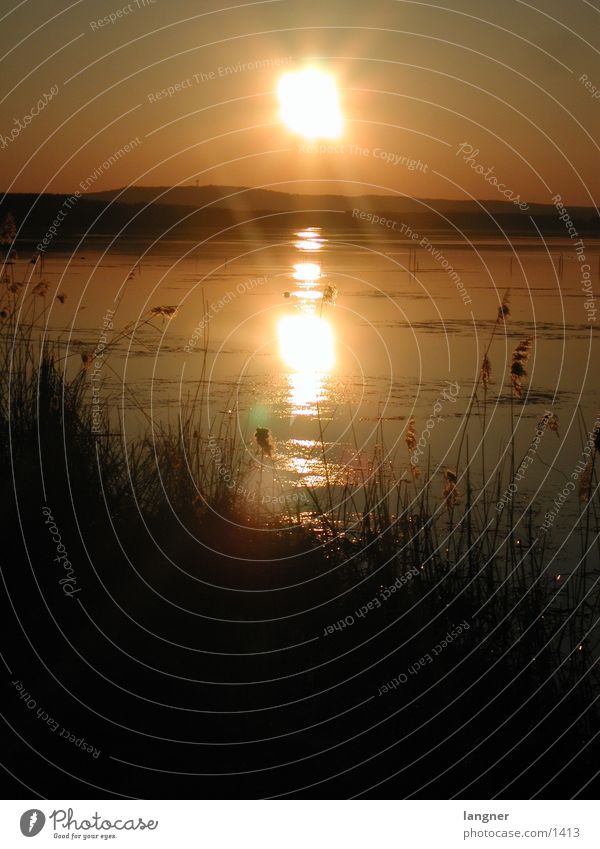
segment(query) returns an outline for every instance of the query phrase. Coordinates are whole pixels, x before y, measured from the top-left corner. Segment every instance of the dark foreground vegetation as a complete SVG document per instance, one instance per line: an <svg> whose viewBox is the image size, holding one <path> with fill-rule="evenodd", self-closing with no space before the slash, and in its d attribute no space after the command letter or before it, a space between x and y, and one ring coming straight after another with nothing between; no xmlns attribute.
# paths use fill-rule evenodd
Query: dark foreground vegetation
<svg viewBox="0 0 600 849"><path fill-rule="evenodd" d="M493 507L521 460L509 444L504 466L484 489L473 480L467 428L485 417L486 366L477 387L480 406L468 410L455 471L447 470L441 499L427 466L389 458L383 445L344 478L304 493L305 503L264 497L278 491L277 459L266 432L257 431L249 451L226 418L209 433L201 423L202 397L193 398L173 430L150 423L146 435L128 439L108 408L99 429L90 409L87 362L74 372L60 349L39 339L46 296L27 288L8 291L2 339L0 406L3 544L4 761L15 795L71 799L109 796L203 798L275 796L470 798L592 797L597 793L598 501L595 465L599 432L591 430L590 458L581 489L580 561L551 561L532 514L520 514L515 500L500 514ZM528 350L515 348L510 388L517 401ZM404 437L410 454L416 436L410 422Z"/></svg>

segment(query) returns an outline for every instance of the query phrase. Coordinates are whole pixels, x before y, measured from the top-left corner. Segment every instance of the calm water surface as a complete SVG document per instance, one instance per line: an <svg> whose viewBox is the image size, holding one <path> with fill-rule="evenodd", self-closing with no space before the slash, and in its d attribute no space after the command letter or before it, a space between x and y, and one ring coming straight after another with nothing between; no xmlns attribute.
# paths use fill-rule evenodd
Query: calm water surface
<svg viewBox="0 0 600 849"><path fill-rule="evenodd" d="M81 368L81 355L107 343L98 371L102 397L123 419L131 436L152 421L176 425L182 405L193 403L205 429L222 427L225 418L255 456L254 429L269 427L276 444L275 463L281 491L296 491L303 483L316 487L366 467L376 445L391 462L390 474L405 475L410 466L405 438L409 419L427 444L419 463L442 482L444 468L455 469L460 427L476 384L486 349L492 366L485 420L486 467L491 473L508 445L512 416L516 429L517 460L525 455L547 410L559 415L560 435L546 430L519 486L519 504L533 499L541 514L550 508L582 456L584 421L590 429L600 409L596 324L587 322L577 257L568 240L474 240L432 236L423 244L398 239L377 227L358 240L356 233L324 232L317 227L256 237L204 237L198 242L163 242L150 248L144 242L86 243L74 253L47 256L44 271L52 290L67 293L66 303L53 302L49 323L51 335L59 337L70 369ZM513 349L530 336L532 345L521 400L512 397L509 374ZM475 476L481 468L482 389L479 385L469 432L469 452ZM561 506L563 529L571 527L582 507L575 491ZM600 287L600 246L590 241L585 246L596 292ZM510 312L505 321L497 322L498 308L507 290ZM178 307L175 317L149 314L154 307Z"/></svg>

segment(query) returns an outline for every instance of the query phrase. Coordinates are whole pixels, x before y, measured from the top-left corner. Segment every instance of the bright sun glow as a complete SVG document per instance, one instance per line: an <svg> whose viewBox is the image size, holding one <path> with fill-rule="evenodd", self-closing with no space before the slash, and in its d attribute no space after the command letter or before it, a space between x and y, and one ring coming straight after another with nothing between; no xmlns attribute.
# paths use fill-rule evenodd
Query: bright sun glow
<svg viewBox="0 0 600 849"><path fill-rule="evenodd" d="M290 293L291 297L295 297L304 301L314 301L319 300L323 298L323 292L318 290L311 290L304 289L300 290L295 290Z"/></svg>
<svg viewBox="0 0 600 849"><path fill-rule="evenodd" d="M279 82L278 92L281 109L281 118L288 128L308 139L335 138L341 134L343 121L338 98L336 83L333 77L314 68L309 68L298 72L287 73Z"/></svg>
<svg viewBox="0 0 600 849"><path fill-rule="evenodd" d="M327 372L332 368L335 358L333 336L329 323L316 315L307 315L297 314L282 318L278 325L278 335L281 356L287 366L295 371L304 373L317 372Z"/></svg>
<svg viewBox="0 0 600 849"><path fill-rule="evenodd" d="M300 231L296 234L300 239L295 243L295 247L299 250L305 252L317 252L321 250L323 245L324 240L320 236L319 231L314 228Z"/></svg>
<svg viewBox="0 0 600 849"><path fill-rule="evenodd" d="M322 244L320 241L312 240L303 240L295 243L295 246L298 250L306 252L319 252L322 248Z"/></svg>
<svg viewBox="0 0 600 849"><path fill-rule="evenodd" d="M293 266L294 267L293 278L299 281L313 282L321 278L321 269L319 264L315 263L298 263Z"/></svg>
<svg viewBox="0 0 600 849"><path fill-rule="evenodd" d="M288 375L288 379L290 390L289 398L292 416L313 416L318 415L318 402L322 400L324 392L323 387L324 378L323 374L315 372L302 373L300 372L295 372Z"/></svg>

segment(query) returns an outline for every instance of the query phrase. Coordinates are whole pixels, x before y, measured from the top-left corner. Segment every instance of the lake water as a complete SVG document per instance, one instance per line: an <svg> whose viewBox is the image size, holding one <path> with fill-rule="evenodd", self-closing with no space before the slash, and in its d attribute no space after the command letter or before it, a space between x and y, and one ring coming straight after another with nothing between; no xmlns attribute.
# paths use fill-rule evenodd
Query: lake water
<svg viewBox="0 0 600 849"><path fill-rule="evenodd" d="M101 397L123 420L130 436L153 421L177 423L181 403L202 395L198 418L215 429L226 417L256 457L255 428L268 427L276 444L275 462L282 488L291 491L304 484L324 486L323 447L332 477L365 463L376 445L384 445L396 475L410 473L405 434L410 418L425 447L419 463L443 484L443 469L455 469L460 426L479 377L483 355L488 348L491 371L485 423L487 467L490 473L507 448L512 416L516 427L517 462L528 452L540 421L548 410L559 417L559 436L546 428L519 485L520 504L534 500L541 514L550 509L581 458L586 437L582 422L590 429L600 409L596 323L588 321L581 284L581 264L569 239L467 239L442 235L402 239L375 225L367 233L277 230L267 234L201 234L197 242L164 241L149 247L148 242L97 240L84 242L73 252L47 255L43 272L52 292L65 292L65 304L53 301L49 320L50 336L59 338L71 370L81 369L81 356L105 341L107 348L96 361ZM509 373L514 347L530 336L532 343L520 400L512 396ZM469 452L475 478L480 468L483 388L479 385L469 432ZM583 509L575 488L561 503L561 525L567 534ZM596 293L600 287L600 245L590 240L584 250ZM507 290L510 315L498 322L498 309ZM177 315L149 315L153 307L177 307ZM15 265L15 276L28 271L24 261ZM200 384L207 347L205 380Z"/></svg>

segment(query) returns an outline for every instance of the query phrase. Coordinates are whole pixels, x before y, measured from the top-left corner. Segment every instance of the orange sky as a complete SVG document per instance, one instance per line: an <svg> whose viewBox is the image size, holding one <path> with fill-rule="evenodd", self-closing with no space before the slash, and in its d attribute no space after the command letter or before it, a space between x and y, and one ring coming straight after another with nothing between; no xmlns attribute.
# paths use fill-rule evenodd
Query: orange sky
<svg viewBox="0 0 600 849"><path fill-rule="evenodd" d="M600 12L581 0L536 0L530 4L519 0L451 0L441 3L335 0L331 2L268 0L215 11L220 3L158 0L83 0L67 5L56 0L28 0L0 20L2 103L0 107L0 172L3 191L72 192L99 168L92 191L130 184L159 185L206 183L261 186L304 192L372 193L401 192L414 196L501 199L497 190L474 167L497 176L502 185L528 202L549 202L558 192L568 204L591 204L599 197L600 83ZM307 152L299 139L280 126L275 89L283 71L316 63L337 76L346 121L344 135L331 150ZM101 167L108 157L136 138L136 144L108 168ZM462 143L479 152L468 161L457 150Z"/></svg>

